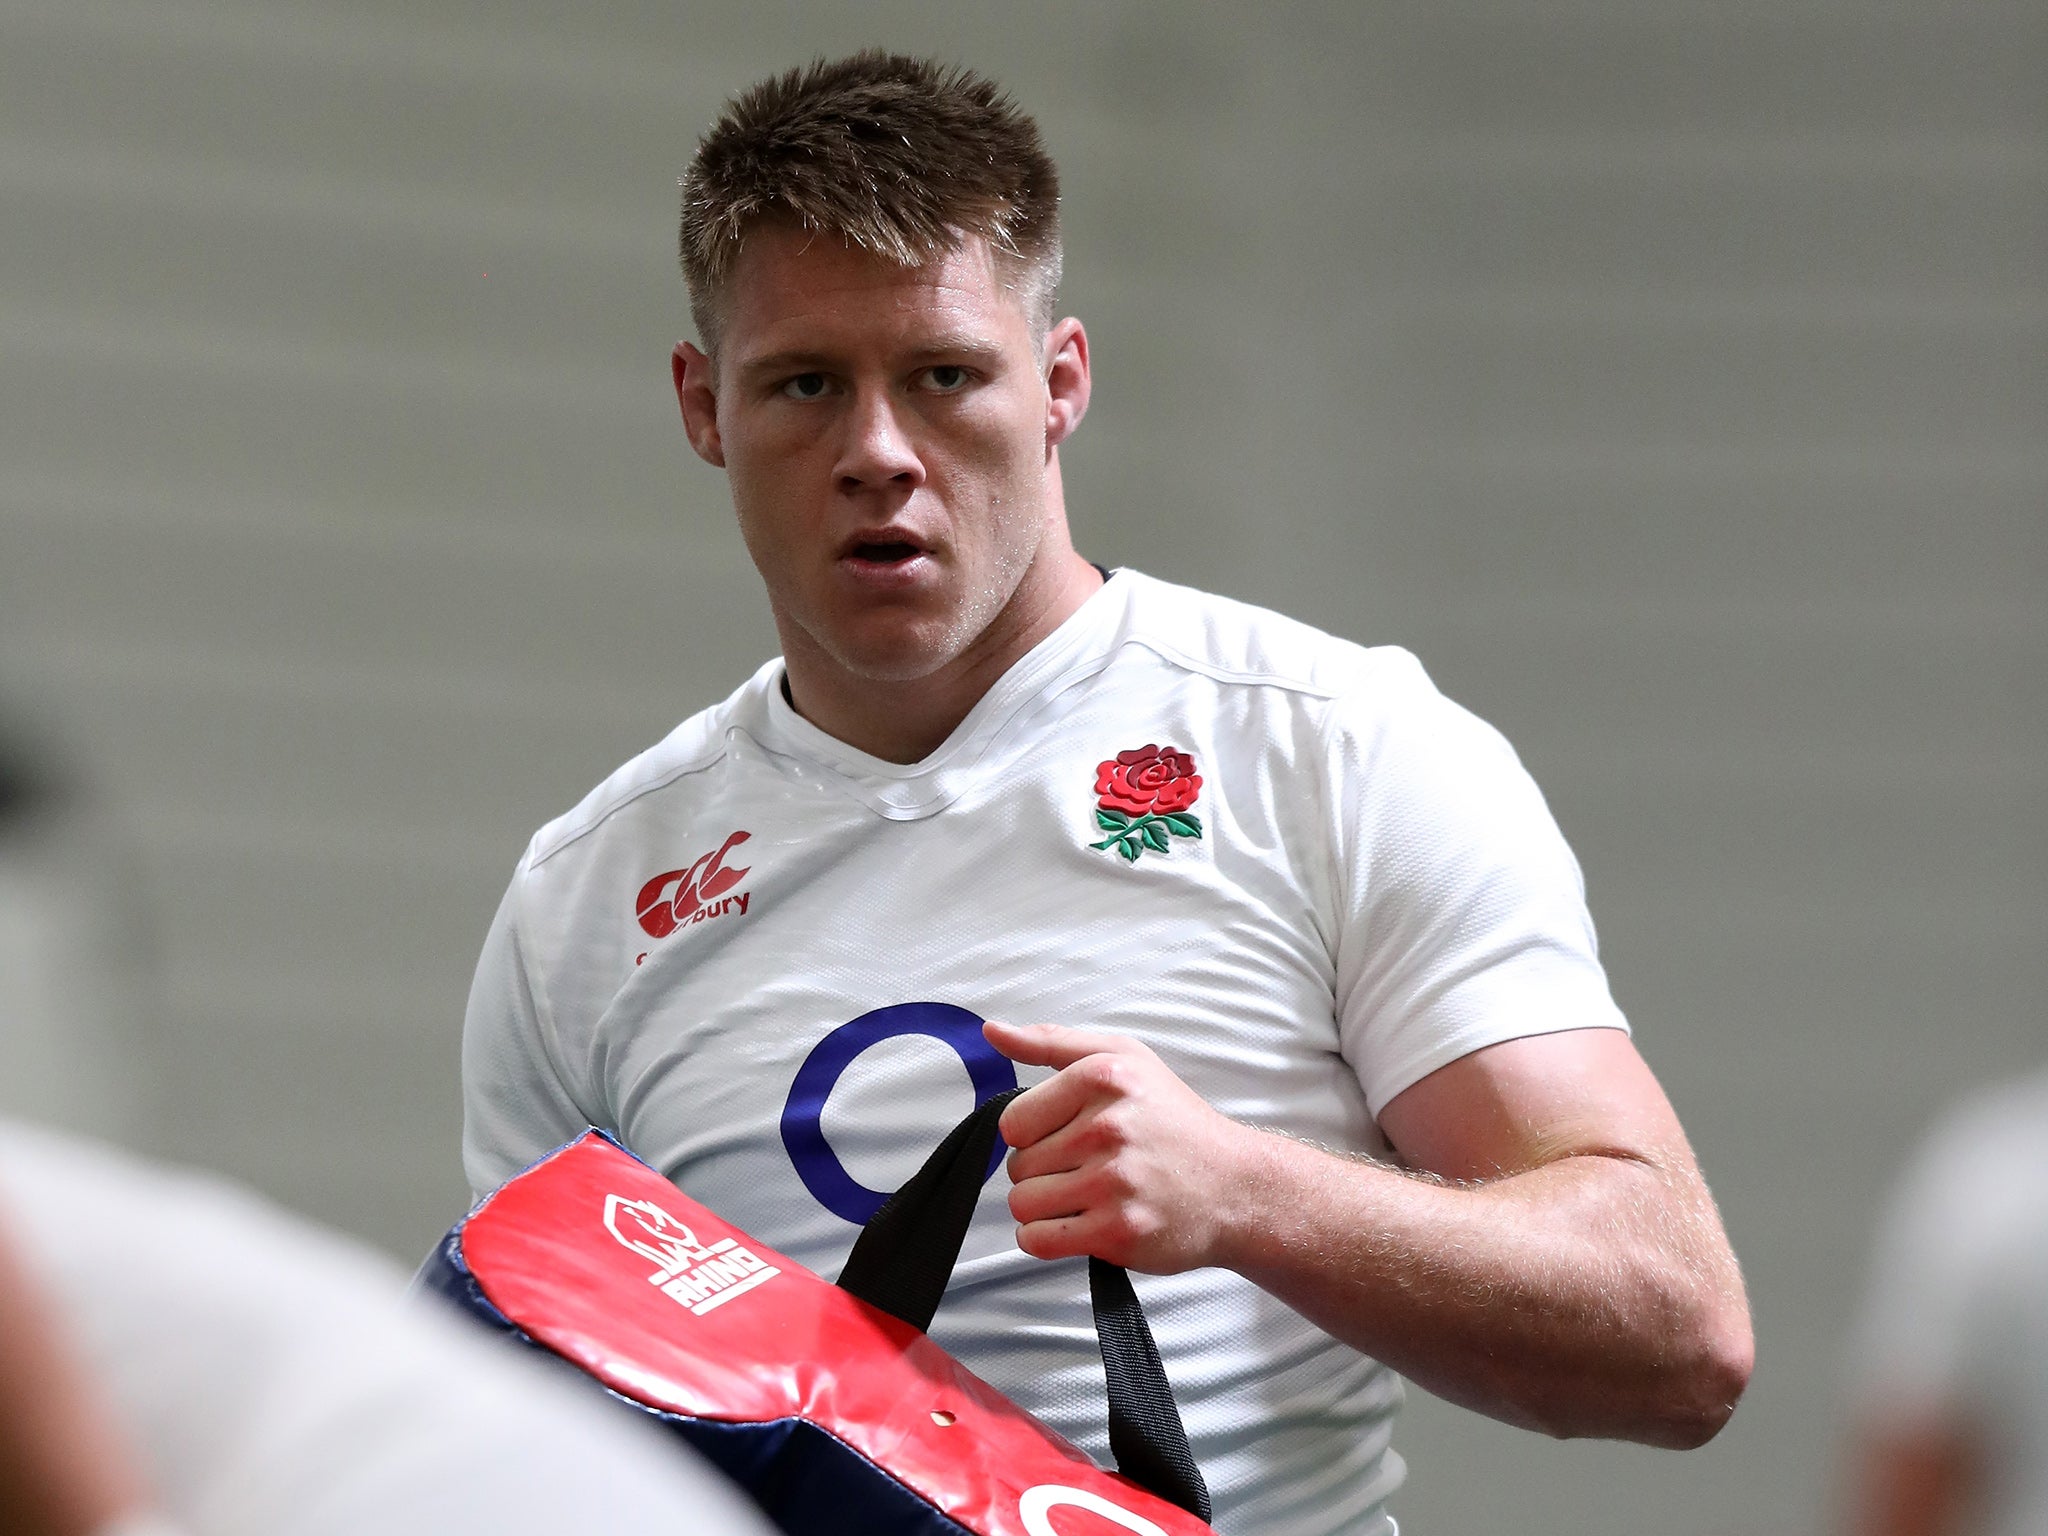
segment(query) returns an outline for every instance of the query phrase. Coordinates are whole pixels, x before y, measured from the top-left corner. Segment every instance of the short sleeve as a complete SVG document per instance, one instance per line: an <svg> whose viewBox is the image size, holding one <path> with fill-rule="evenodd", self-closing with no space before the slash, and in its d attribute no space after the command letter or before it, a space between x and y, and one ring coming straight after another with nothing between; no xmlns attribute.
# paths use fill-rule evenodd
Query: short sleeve
<svg viewBox="0 0 2048 1536"><path fill-rule="evenodd" d="M1500 733L1438 692L1412 655L1389 648L1363 684L1332 700L1323 734L1328 764L1337 899L1336 1000L1341 1043L1376 1117L1397 1094L1441 1066L1492 1043L1586 1027L1627 1028L1600 964L1579 868L1536 785Z"/></svg>
<svg viewBox="0 0 2048 1536"><path fill-rule="evenodd" d="M464 1111L463 1150L465 1171L474 1196L481 1198L549 1151L573 1138L592 1122L565 1082L552 1047L553 1031L541 993L529 971L518 926L519 890L526 869L523 862L492 921L479 960L468 1001L462 1043Z"/></svg>

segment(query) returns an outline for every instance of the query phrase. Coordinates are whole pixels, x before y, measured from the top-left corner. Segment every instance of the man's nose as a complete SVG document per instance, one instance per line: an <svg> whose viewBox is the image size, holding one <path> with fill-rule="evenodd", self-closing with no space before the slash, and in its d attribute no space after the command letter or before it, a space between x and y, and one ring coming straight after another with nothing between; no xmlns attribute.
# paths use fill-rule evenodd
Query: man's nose
<svg viewBox="0 0 2048 1536"><path fill-rule="evenodd" d="M922 461L900 418L900 403L891 398L888 390L856 390L845 423L845 436L835 474L840 489L850 492L889 487L915 490L925 479Z"/></svg>

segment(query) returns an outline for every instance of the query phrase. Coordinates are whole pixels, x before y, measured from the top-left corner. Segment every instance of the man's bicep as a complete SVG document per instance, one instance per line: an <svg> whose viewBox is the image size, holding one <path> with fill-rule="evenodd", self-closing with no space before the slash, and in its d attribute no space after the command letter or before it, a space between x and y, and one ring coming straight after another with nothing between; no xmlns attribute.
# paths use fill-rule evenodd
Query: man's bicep
<svg viewBox="0 0 2048 1536"><path fill-rule="evenodd" d="M1396 1095L1378 1116L1381 1130L1406 1166L1456 1180L1484 1179L1523 1171L1575 1155L1620 1156L1667 1167L1692 1162L1680 1125L1659 1084L1626 1032L1611 1028L1585 1028L1517 1038L1486 1046L1437 1069Z"/></svg>
<svg viewBox="0 0 2048 1536"><path fill-rule="evenodd" d="M463 1166L474 1195L490 1192L546 1152L574 1137L590 1121L561 1077L520 948L514 920L515 892L509 890L487 935L469 997L462 1038Z"/></svg>

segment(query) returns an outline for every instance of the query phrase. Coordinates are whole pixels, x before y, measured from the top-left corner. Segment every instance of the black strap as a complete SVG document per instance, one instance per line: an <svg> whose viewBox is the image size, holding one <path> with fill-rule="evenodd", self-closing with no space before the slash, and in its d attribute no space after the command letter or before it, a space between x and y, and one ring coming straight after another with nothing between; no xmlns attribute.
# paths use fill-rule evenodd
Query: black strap
<svg viewBox="0 0 2048 1536"><path fill-rule="evenodd" d="M1212 1514L1208 1492L1192 1453L1150 1329L1126 1270L1092 1255L1089 1260L1091 1302L1106 1375L1110 1448L1121 1473L1207 1522Z"/></svg>
<svg viewBox="0 0 2048 1536"><path fill-rule="evenodd" d="M1022 1090L1011 1090L983 1102L951 1131L916 1174L893 1194L861 1231L837 1283L857 1297L922 1330L928 1329L958 1258L996 1143L996 1125L1003 1108ZM1128 1275L1121 1267L1090 1257L1090 1296L1107 1381L1110 1447L1122 1474L1208 1522L1211 1508L1207 1489L1192 1454L1155 1344Z"/></svg>
<svg viewBox="0 0 2048 1536"><path fill-rule="evenodd" d="M860 1232L836 1283L851 1294L923 1331L927 1331L949 1281L974 1212L997 1138L997 1123L1005 1106L1023 1090L1015 1088L984 1101L949 1132L914 1176L891 1195Z"/></svg>

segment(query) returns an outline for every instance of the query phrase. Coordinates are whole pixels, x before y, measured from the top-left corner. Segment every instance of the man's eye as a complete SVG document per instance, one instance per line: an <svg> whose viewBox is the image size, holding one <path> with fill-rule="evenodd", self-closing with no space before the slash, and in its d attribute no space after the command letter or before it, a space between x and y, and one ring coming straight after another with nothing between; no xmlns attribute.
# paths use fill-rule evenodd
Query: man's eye
<svg viewBox="0 0 2048 1536"><path fill-rule="evenodd" d="M780 391L786 397L802 400L817 399L827 392L827 383L824 374L812 372L797 375L784 382Z"/></svg>
<svg viewBox="0 0 2048 1536"><path fill-rule="evenodd" d="M927 384L932 390L941 393L950 393L962 389L970 382L971 376L967 369L958 365L936 365L926 370L925 376Z"/></svg>

